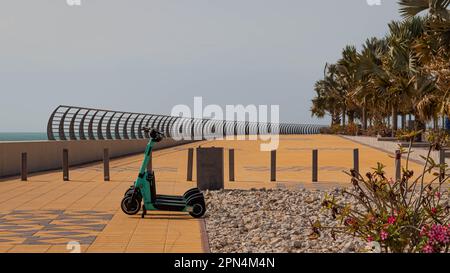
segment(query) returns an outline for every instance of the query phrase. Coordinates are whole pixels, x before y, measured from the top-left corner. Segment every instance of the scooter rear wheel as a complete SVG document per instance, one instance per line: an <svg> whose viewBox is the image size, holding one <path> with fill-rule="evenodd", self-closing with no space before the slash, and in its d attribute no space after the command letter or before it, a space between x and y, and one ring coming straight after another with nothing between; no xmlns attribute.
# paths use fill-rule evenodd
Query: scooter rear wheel
<svg viewBox="0 0 450 273"><path fill-rule="evenodd" d="M192 211L189 213L192 217L197 218L201 218L206 212L206 207L205 202L194 202L196 203L192 204Z"/></svg>
<svg viewBox="0 0 450 273"><path fill-rule="evenodd" d="M127 196L122 200L121 204L121 208L124 213L128 215L135 215L140 212L141 207L141 203L138 199L134 198L131 197L133 196Z"/></svg>

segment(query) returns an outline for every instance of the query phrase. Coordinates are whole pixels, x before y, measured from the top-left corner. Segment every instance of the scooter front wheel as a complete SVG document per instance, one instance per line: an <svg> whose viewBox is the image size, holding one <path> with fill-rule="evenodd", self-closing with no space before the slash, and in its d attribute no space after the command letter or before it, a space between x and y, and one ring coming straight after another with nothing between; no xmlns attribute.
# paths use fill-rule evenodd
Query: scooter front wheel
<svg viewBox="0 0 450 273"><path fill-rule="evenodd" d="M134 198L131 197L133 196L127 196L122 200L121 204L121 208L124 213L128 215L135 215L140 212L141 207L141 203L138 199Z"/></svg>

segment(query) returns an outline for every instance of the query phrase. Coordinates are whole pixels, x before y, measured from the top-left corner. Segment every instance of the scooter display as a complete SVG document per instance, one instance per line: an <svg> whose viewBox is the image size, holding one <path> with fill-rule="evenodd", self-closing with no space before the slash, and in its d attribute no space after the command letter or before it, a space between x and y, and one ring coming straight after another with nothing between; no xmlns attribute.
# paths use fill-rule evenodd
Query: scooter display
<svg viewBox="0 0 450 273"><path fill-rule="evenodd" d="M128 215L134 215L138 214L142 207L142 218L144 218L148 211L171 211L188 212L193 218L200 218L205 214L206 210L204 195L198 188L194 188L187 191L183 196L163 195L158 195L156 192L156 185L155 172L146 170L149 162L150 162L154 145L159 142L164 138L164 135L156 130L145 127L141 129L151 136L147 145L144 158L137 178L134 184L127 190L121 203L121 207L123 212Z"/></svg>

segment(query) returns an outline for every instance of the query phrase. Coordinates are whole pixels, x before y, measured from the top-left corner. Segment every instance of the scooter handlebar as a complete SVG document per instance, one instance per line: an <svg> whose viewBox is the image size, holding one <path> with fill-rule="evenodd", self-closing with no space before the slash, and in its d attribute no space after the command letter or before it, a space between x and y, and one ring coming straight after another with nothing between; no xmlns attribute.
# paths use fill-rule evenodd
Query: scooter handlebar
<svg viewBox="0 0 450 273"><path fill-rule="evenodd" d="M155 141L158 142L162 140L165 137L164 134L155 129L151 129L148 127L144 127L140 130L142 130L147 133L149 133L150 137Z"/></svg>

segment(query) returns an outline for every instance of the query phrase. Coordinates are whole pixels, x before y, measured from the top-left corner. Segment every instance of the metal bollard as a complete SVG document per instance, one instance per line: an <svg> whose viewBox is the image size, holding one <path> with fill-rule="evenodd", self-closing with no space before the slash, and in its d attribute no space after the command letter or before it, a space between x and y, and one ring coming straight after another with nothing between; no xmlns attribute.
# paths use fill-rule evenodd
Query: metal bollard
<svg viewBox="0 0 450 273"><path fill-rule="evenodd" d="M271 182L275 182L276 180L276 170L277 166L276 161L276 150L272 150L271 153Z"/></svg>
<svg viewBox="0 0 450 273"><path fill-rule="evenodd" d="M27 181L28 170L27 163L27 153L22 153L21 156L21 181Z"/></svg>
<svg viewBox="0 0 450 273"><path fill-rule="evenodd" d="M359 149L354 149L353 152L353 168L358 175L359 173Z"/></svg>
<svg viewBox="0 0 450 273"><path fill-rule="evenodd" d="M396 181L399 181L401 178L401 152L400 150L396 150L395 153L395 177Z"/></svg>
<svg viewBox="0 0 450 273"><path fill-rule="evenodd" d="M103 155L104 173L104 181L110 181L110 164L109 149L105 148L104 151Z"/></svg>
<svg viewBox="0 0 450 273"><path fill-rule="evenodd" d="M69 156L68 149L63 149L63 180L65 181L69 181Z"/></svg>
<svg viewBox="0 0 450 273"><path fill-rule="evenodd" d="M312 182L318 182L318 150L316 149L315 148L312 152Z"/></svg>
<svg viewBox="0 0 450 273"><path fill-rule="evenodd" d="M234 149L230 149L229 152L229 181L235 182L235 151Z"/></svg>
<svg viewBox="0 0 450 273"><path fill-rule="evenodd" d="M194 150L193 148L189 148L188 151L188 156L187 173L187 181L193 181L193 160Z"/></svg>

